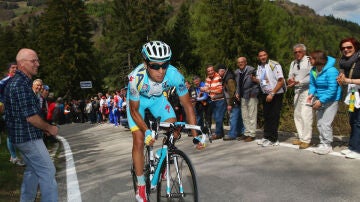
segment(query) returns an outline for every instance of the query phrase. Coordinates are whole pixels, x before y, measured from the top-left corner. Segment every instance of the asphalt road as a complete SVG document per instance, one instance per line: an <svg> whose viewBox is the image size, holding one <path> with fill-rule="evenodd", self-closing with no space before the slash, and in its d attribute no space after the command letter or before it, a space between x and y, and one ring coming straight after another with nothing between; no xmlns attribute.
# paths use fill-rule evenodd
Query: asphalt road
<svg viewBox="0 0 360 202"><path fill-rule="evenodd" d="M189 155L196 169L200 195L200 201L212 202L223 201L334 201L360 201L360 160L349 160L337 154L321 156L313 153L311 149L303 150L292 148L288 143L292 136L282 136L280 147L264 148L258 146L255 142L247 143L236 141L230 141L216 140L203 151L196 151L192 145L192 139L184 135L176 145ZM68 142L72 151L82 201L87 202L120 202L135 201L130 172L132 139L129 130L121 127L114 127L110 124L92 125L86 123L82 124L70 124L61 126L59 135L65 138ZM60 201L67 201L66 162L64 152L62 149L56 162ZM339 151L338 146L334 151Z"/></svg>

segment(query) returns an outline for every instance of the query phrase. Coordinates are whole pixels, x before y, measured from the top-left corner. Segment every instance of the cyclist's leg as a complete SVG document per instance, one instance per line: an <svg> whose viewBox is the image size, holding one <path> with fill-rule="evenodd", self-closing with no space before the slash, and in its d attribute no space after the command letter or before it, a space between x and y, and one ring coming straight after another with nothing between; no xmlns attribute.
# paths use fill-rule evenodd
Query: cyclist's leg
<svg viewBox="0 0 360 202"><path fill-rule="evenodd" d="M137 130L132 132L133 140L133 144L132 153L133 163L135 168L135 172L136 176L140 176L143 175L144 159L144 135L142 131L141 130Z"/></svg>
<svg viewBox="0 0 360 202"><path fill-rule="evenodd" d="M135 172L136 176L142 176L143 174L144 160L144 132L140 130L131 116L130 111L131 110L127 110L127 115L129 127L130 131L131 130L133 138L133 144L132 153L133 163L135 168ZM139 112L143 119L144 118L145 110L147 106L147 100L141 100L141 104L139 107Z"/></svg>

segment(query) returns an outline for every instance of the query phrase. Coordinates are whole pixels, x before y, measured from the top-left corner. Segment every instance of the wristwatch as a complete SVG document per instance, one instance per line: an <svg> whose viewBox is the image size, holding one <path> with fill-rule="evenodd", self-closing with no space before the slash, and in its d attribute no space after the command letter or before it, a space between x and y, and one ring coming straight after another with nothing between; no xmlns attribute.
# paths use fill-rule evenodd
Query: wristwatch
<svg viewBox="0 0 360 202"><path fill-rule="evenodd" d="M276 94L274 93L270 93L270 95L274 96Z"/></svg>

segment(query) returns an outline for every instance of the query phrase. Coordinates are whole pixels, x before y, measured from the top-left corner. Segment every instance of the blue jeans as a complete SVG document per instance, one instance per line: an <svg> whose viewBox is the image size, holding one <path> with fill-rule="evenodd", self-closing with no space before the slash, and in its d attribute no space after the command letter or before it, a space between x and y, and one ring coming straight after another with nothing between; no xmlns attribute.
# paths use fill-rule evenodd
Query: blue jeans
<svg viewBox="0 0 360 202"><path fill-rule="evenodd" d="M235 138L237 137L239 133L244 134L245 129L242 117L241 108L238 106L233 106L231 110L230 119L230 130L228 134L230 137Z"/></svg>
<svg viewBox="0 0 360 202"><path fill-rule="evenodd" d="M224 136L224 133L223 122L227 107L227 104L225 99L223 99L221 100L213 101L212 100L210 108L211 107L213 111L213 117L215 121L216 125L215 134L219 136Z"/></svg>
<svg viewBox="0 0 360 202"><path fill-rule="evenodd" d="M48 151L42 139L37 139L39 140L29 141L24 143L14 144L19 150L26 164L26 168L24 172L23 181L21 187L21 196L20 201L23 202L34 201L37 193L38 184L40 186L41 196L41 202L58 202L58 196L57 183L55 177L56 170L54 165L51 159Z"/></svg>
<svg viewBox="0 0 360 202"><path fill-rule="evenodd" d="M11 158L17 158L16 151L16 150L13 144L10 142L8 136L7 138L7 146L11 156Z"/></svg>
<svg viewBox="0 0 360 202"><path fill-rule="evenodd" d="M360 109L355 109L355 111L351 113L350 114L350 119L351 133L349 141L349 149L356 152L360 153Z"/></svg>
<svg viewBox="0 0 360 202"><path fill-rule="evenodd" d="M196 103L196 107L195 105L194 109L196 117L196 121L197 125L201 127L202 130L204 127L204 120L205 106L202 106L201 103Z"/></svg>

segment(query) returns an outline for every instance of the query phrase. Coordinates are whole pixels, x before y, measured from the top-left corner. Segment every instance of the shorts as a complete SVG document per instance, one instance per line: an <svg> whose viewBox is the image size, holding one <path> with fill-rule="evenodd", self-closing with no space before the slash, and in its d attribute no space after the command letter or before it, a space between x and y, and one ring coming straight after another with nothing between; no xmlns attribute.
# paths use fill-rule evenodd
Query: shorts
<svg viewBox="0 0 360 202"><path fill-rule="evenodd" d="M175 112L174 112L173 108L165 96L161 95L162 96L154 96L149 98L147 97L140 96L139 113L140 113L142 118L144 119L145 115L145 109L149 109L149 110L155 118L160 117L160 121L163 122L168 119L172 118L176 118ZM132 118L130 114L130 107L127 107L127 115L128 119L129 127L132 132L139 130L139 128L136 124L134 120ZM127 103L127 106L129 106L129 103Z"/></svg>

